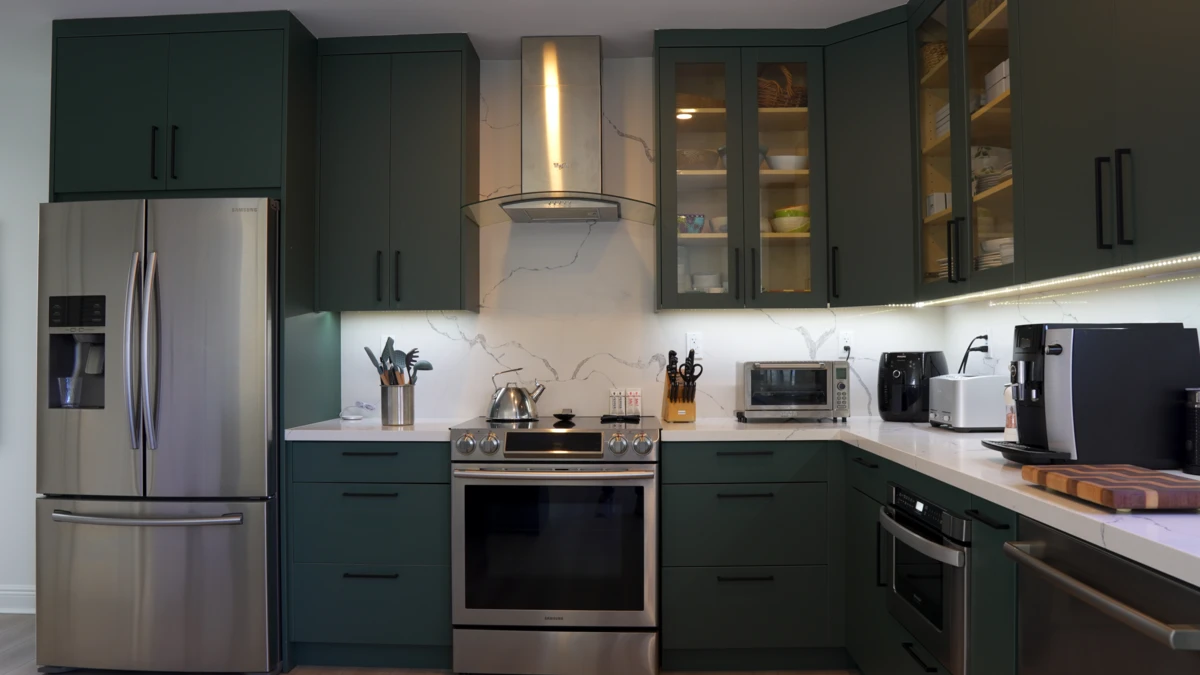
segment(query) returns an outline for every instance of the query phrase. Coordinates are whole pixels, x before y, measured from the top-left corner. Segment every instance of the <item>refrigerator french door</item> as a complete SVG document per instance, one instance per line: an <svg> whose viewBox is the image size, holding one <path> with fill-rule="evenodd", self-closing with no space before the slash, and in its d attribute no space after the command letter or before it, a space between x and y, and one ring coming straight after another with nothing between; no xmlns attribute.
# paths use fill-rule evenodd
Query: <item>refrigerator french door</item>
<svg viewBox="0 0 1200 675"><path fill-rule="evenodd" d="M37 492L37 595L38 663L45 666L138 670L267 672L277 664L275 600L277 545L274 409L275 203L249 198L61 203L42 205L39 274Z"/></svg>

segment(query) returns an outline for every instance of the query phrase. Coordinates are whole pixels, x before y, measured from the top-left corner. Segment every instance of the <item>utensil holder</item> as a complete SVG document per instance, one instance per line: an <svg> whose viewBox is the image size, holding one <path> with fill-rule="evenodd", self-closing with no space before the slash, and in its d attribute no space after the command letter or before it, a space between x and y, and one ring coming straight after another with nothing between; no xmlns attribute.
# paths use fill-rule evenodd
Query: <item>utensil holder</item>
<svg viewBox="0 0 1200 675"><path fill-rule="evenodd" d="M408 426L414 424L414 385L408 385L381 385L381 400L382 426Z"/></svg>
<svg viewBox="0 0 1200 675"><path fill-rule="evenodd" d="M696 405L694 400L688 401L681 400L671 401L670 398L671 383L665 383L663 391L662 420L666 422L678 423L679 422L694 422L696 419Z"/></svg>

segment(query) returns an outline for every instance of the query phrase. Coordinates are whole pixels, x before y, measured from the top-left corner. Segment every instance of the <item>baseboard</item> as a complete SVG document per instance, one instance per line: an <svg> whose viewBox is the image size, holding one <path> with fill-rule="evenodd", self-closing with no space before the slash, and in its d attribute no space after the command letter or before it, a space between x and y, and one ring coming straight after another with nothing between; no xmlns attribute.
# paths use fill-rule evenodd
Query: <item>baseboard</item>
<svg viewBox="0 0 1200 675"><path fill-rule="evenodd" d="M0 585L0 614L34 614L36 606L34 586L12 585Z"/></svg>

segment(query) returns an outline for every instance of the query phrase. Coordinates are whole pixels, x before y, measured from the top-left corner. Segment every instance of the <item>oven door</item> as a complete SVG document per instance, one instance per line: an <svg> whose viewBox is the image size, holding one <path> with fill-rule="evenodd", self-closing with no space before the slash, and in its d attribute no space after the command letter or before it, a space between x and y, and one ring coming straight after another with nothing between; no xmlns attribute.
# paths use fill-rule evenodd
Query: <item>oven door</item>
<svg viewBox="0 0 1200 675"><path fill-rule="evenodd" d="M966 675L967 610L970 563L970 549L944 537L890 506L885 506L880 509L879 523L892 539L891 558L889 565L890 582L887 603L889 611L902 625L954 675Z"/></svg>
<svg viewBox="0 0 1200 675"><path fill-rule="evenodd" d="M453 625L458 626L503 626L653 628L657 625L657 474L655 464L611 466L549 464L455 465L452 474L452 503Z"/></svg>
<svg viewBox="0 0 1200 675"><path fill-rule="evenodd" d="M832 363L798 363L757 362L745 364L744 383L745 411L833 411L833 389Z"/></svg>

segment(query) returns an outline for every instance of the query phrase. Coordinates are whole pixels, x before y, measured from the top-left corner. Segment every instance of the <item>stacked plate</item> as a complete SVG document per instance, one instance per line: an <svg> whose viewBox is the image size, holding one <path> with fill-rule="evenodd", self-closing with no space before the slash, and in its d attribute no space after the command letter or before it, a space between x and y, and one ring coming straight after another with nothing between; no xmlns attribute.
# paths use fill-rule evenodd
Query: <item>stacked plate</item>
<svg viewBox="0 0 1200 675"><path fill-rule="evenodd" d="M980 194L998 185L1011 178L1013 174L1012 162L1008 162L998 173L986 173L975 175L975 194Z"/></svg>
<svg viewBox="0 0 1200 675"><path fill-rule="evenodd" d="M981 270L1012 263L1014 262L1014 241L1012 237L1004 237L982 241L981 246L983 253L975 258L975 270Z"/></svg>

